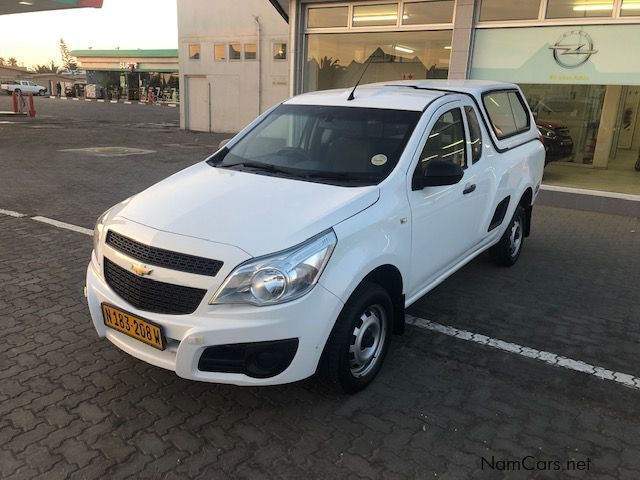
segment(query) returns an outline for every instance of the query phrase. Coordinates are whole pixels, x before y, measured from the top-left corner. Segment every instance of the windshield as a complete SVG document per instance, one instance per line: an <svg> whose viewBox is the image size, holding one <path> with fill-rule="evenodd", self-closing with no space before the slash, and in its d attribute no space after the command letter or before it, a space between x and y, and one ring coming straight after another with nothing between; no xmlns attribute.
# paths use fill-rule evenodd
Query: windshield
<svg viewBox="0 0 640 480"><path fill-rule="evenodd" d="M214 166L222 168L235 168L261 174L284 176L309 181L349 186L370 185L378 183L388 176L395 166L420 116L421 112L367 108L299 105L280 105L242 139L228 150L222 159L212 159Z"/></svg>

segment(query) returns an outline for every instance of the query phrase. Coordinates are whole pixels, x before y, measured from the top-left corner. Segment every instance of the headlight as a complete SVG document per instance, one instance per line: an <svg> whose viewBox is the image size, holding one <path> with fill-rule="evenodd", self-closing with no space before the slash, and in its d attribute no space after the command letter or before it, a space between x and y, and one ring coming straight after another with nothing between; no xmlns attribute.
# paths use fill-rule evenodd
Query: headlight
<svg viewBox="0 0 640 480"><path fill-rule="evenodd" d="M99 216L97 220L94 228L93 239L93 249L98 263L98 267L102 265L102 254L101 249L103 240L104 230L104 221L106 217L110 210L110 209Z"/></svg>
<svg viewBox="0 0 640 480"><path fill-rule="evenodd" d="M210 304L249 304L257 306L271 305L288 302L304 295L310 291L317 282L329 259L335 247L337 240L335 233L330 229L290 249L270 255L253 259L240 265L230 274L211 299Z"/></svg>

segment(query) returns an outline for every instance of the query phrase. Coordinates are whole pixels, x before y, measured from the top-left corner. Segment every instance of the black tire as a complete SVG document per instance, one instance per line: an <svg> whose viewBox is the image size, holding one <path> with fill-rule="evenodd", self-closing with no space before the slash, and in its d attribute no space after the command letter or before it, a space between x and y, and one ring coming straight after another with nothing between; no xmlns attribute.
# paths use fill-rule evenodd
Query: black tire
<svg viewBox="0 0 640 480"><path fill-rule="evenodd" d="M343 308L325 346L318 370L318 374L324 382L333 388L346 393L355 393L365 388L379 373L388 349L393 329L393 306L389 293L377 283L363 282L351 296ZM359 350L362 357L370 357L370 362L363 361L359 367L360 356L356 357L353 351ZM365 320L369 324L364 330L361 328ZM375 323L379 324L377 342ZM369 346L359 347L364 344Z"/></svg>
<svg viewBox="0 0 640 480"><path fill-rule="evenodd" d="M635 164L635 170L640 172L640 155Z"/></svg>
<svg viewBox="0 0 640 480"><path fill-rule="evenodd" d="M21 94L21 89L14 89L14 92L17 94Z"/></svg>
<svg viewBox="0 0 640 480"><path fill-rule="evenodd" d="M524 243L524 234L526 222L526 211L522 205L518 205L510 222L499 242L488 250L491 258L497 265L509 267L516 263L522 251Z"/></svg>
<svg viewBox="0 0 640 480"><path fill-rule="evenodd" d="M39 92L39 96L45 96L46 92L46 90L42 89L44 90L40 90Z"/></svg>

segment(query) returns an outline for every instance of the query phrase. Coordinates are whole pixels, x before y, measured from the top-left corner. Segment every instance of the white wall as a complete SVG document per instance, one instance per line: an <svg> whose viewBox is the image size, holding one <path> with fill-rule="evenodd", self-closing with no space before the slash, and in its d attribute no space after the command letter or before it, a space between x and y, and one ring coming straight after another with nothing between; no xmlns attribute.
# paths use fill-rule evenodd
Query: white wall
<svg viewBox="0 0 640 480"><path fill-rule="evenodd" d="M187 77L205 78L209 84L211 97L210 108L212 132L237 132L261 112L286 98L289 91L289 61L273 60L273 43L288 43L289 26L267 0L178 0L179 63L181 91L181 128L194 128L189 125L189 95ZM253 43L259 45L258 60L247 60L214 62L214 44ZM189 44L200 44L200 60L189 59ZM258 39L258 25L254 17L258 17L260 24L260 36ZM200 103L202 99L196 99L193 93L190 100Z"/></svg>

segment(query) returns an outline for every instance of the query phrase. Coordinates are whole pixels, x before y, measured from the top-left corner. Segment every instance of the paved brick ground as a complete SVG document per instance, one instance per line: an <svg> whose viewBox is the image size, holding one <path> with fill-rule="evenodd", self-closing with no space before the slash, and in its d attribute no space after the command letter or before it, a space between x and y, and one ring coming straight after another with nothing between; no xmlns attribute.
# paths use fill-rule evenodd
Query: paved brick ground
<svg viewBox="0 0 640 480"><path fill-rule="evenodd" d="M292 385L257 389L194 383L130 357L95 336L81 292L91 247L90 237L24 219L0 216L0 330L4 336L0 353L0 478L416 478L572 478L637 479L640 475L640 392L605 381L411 327L404 337L395 337L385 367L372 387L354 396L341 396L325 389L313 379ZM638 375L639 309L637 297L640 224L636 219L541 207L536 210L534 232L517 267L499 270L480 257L413 306L411 312L436 321ZM90 227L93 218L138 184L152 184L159 169L164 174L198 160L199 151L175 147L172 164L149 160L145 168L128 156L121 174L122 190L103 188L100 183L103 164L116 160L94 158L84 177L74 177L83 188L66 185L65 156L54 157L62 170L32 180L36 167L47 160L23 145L21 151L13 144L24 125L0 125L0 135L10 140L0 147L0 208L41 214ZM590 472L506 472L482 468L482 459L517 460L528 454L539 460L590 460ZM54 201L34 193L47 186L66 192ZM125 144L124 130L116 126L111 131L111 144ZM32 159L21 169L19 150ZM80 142L75 138L59 142L67 148ZM180 140L194 134L171 131ZM52 141L44 132L41 143ZM83 129L67 126L70 133Z"/></svg>
<svg viewBox="0 0 640 480"><path fill-rule="evenodd" d="M92 228L97 216L112 205L188 166L202 160L215 151L220 141L230 135L187 132L179 130L179 111L175 108L118 104L63 101L46 98L36 98L39 115L35 118L19 117L0 117L0 171L4 177L0 191L0 204L31 215L53 216L60 220ZM153 150L153 154L116 157L98 157L84 153L62 151L89 147L126 147ZM0 95L0 111L8 109L11 97Z"/></svg>

